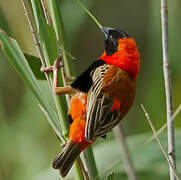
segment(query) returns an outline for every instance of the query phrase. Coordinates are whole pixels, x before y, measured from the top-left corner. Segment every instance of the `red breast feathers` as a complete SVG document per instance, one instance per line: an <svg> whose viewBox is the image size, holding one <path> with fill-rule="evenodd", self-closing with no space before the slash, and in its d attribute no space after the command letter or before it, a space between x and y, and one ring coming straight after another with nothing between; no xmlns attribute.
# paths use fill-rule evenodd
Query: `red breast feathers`
<svg viewBox="0 0 181 180"><path fill-rule="evenodd" d="M105 51L102 56L98 59L101 59L105 61L108 64L114 65L128 72L132 75L135 76L138 74L139 70L140 56L138 51L137 48L136 44L133 38L124 38L122 39L118 39L118 47L117 51L113 54L109 56L108 56Z"/></svg>

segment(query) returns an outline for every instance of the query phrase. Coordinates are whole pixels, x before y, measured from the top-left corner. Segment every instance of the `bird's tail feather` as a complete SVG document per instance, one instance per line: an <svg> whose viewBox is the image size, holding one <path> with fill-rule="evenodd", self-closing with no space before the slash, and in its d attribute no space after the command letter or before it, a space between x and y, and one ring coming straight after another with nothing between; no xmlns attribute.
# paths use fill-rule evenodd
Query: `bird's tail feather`
<svg viewBox="0 0 181 180"><path fill-rule="evenodd" d="M56 158L55 157L52 163L52 167L55 169L59 169L60 173L61 176L64 177L66 176L76 159L79 155L81 152L80 144L76 143L78 144L73 143L73 141L71 140L69 140L62 152L58 154Z"/></svg>

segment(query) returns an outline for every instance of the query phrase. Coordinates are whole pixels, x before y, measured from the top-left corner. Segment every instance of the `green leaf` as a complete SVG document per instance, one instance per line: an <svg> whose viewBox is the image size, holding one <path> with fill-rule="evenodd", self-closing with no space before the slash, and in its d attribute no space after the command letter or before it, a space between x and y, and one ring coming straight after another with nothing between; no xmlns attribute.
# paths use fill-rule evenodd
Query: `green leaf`
<svg viewBox="0 0 181 180"><path fill-rule="evenodd" d="M114 180L114 171L111 171L105 178L104 180Z"/></svg>
<svg viewBox="0 0 181 180"><path fill-rule="evenodd" d="M30 67L36 78L37 79L42 80L46 80L46 78L44 74L44 73L41 72L40 69L42 65L41 64L40 58L36 57L37 56L30 55L26 53L24 53L24 55Z"/></svg>
<svg viewBox="0 0 181 180"><path fill-rule="evenodd" d="M61 132L60 124L58 119L57 114L52 108L52 104L51 106L47 101L47 99L41 89L26 59L19 46L15 40L8 37L5 32L4 32L0 30L0 41L2 48L8 59L15 69L17 71L24 81L28 86L36 97L41 105L42 106L49 117L49 122L54 129L55 131L59 133L58 136L60 136Z"/></svg>
<svg viewBox="0 0 181 180"><path fill-rule="evenodd" d="M47 65L49 66L53 64L54 62L58 57L58 50L57 45L55 32L53 28L49 25L48 25L44 19L40 17L40 21L41 23L39 25L39 29L40 39L43 49L45 56L45 57L47 60Z"/></svg>

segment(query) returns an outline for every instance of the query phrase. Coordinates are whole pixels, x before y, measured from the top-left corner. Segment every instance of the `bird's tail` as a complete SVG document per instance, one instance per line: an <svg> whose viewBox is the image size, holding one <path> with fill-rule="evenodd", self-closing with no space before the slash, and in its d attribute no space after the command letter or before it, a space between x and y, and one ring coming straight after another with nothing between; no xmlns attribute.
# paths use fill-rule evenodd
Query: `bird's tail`
<svg viewBox="0 0 181 180"><path fill-rule="evenodd" d="M64 177L66 176L76 159L78 157L82 150L80 144L81 143L75 143L71 140L69 140L66 145L62 152L58 154L56 158L55 157L52 163L52 167L55 169L59 169L60 173L61 176Z"/></svg>

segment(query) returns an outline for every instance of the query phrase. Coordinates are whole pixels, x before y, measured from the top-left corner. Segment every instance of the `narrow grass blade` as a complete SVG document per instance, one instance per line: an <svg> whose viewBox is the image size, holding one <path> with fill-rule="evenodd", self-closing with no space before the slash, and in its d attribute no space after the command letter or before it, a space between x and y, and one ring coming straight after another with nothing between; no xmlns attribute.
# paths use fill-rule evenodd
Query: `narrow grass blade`
<svg viewBox="0 0 181 180"><path fill-rule="evenodd" d="M102 26L99 22L87 8L78 0L75 1L82 7L82 10L83 8L85 12L90 16L100 29L102 29Z"/></svg>

